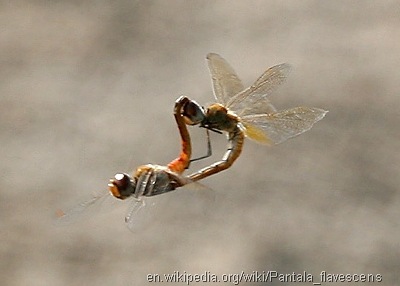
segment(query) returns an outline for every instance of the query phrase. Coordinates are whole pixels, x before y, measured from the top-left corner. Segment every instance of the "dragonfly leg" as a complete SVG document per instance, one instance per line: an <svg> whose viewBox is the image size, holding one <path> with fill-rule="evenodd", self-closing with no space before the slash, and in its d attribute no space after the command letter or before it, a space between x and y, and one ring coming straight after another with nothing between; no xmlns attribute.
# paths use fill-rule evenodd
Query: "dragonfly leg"
<svg viewBox="0 0 400 286"><path fill-rule="evenodd" d="M244 139L244 134L238 127L235 130L229 133L229 146L222 159L219 161L192 174L187 177L193 181L197 181L217 173L227 169L234 163L241 153L243 145Z"/></svg>
<svg viewBox="0 0 400 286"><path fill-rule="evenodd" d="M192 162L198 161L209 157L212 155L212 148L209 134L209 130L207 129L206 128L207 142L207 154L203 156L193 159L190 160L190 164Z"/></svg>

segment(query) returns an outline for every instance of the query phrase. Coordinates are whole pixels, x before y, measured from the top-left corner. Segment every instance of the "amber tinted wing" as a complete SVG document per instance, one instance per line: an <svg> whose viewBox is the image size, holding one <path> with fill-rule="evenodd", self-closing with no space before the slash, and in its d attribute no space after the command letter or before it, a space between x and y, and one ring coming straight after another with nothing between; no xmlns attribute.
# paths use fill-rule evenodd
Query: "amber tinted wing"
<svg viewBox="0 0 400 286"><path fill-rule="evenodd" d="M255 114L267 114L275 112L276 110L266 97L273 92L280 84L282 84L287 77L290 71L290 65L283 63L270 68L261 75L252 85L233 97L227 102L226 106L240 116Z"/></svg>
<svg viewBox="0 0 400 286"><path fill-rule="evenodd" d="M209 53L207 56L207 61L212 80L214 94L216 101L225 106L229 99L244 90L244 86L231 66L220 55L213 53Z"/></svg>
<svg viewBox="0 0 400 286"><path fill-rule="evenodd" d="M250 138L261 143L269 143L265 141L275 144L278 144L309 130L313 125L315 123L323 118L327 112L327 111L317 108L301 107L297 107L270 114L265 114L249 115L242 117L242 121L245 128L246 135ZM248 129L251 132L247 132Z"/></svg>

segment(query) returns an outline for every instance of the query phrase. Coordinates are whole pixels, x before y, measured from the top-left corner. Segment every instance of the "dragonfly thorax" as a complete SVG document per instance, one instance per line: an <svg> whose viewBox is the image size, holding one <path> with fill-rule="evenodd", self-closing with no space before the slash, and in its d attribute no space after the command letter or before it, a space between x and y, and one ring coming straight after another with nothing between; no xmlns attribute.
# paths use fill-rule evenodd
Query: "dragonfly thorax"
<svg viewBox="0 0 400 286"><path fill-rule="evenodd" d="M232 132L237 126L239 121L238 117L234 113L229 111L226 107L218 103L216 103L209 106L206 112L205 118L201 124L202 127L210 128L228 132Z"/></svg>
<svg viewBox="0 0 400 286"><path fill-rule="evenodd" d="M142 166L138 168L134 175L135 181L135 188L134 195L138 198L142 196L153 196L172 191L180 185L172 178L174 173L170 171L167 167L158 165L151 164L147 164Z"/></svg>

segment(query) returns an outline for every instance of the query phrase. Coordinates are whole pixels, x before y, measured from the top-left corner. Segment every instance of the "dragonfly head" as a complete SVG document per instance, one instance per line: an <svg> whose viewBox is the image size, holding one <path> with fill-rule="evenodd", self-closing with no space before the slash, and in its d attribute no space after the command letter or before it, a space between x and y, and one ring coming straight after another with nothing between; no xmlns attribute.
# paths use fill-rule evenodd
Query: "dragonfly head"
<svg viewBox="0 0 400 286"><path fill-rule="evenodd" d="M204 108L199 105L196 101L190 100L183 106L182 114L184 118L186 124L191 125L196 125L201 123L205 119L205 115Z"/></svg>
<svg viewBox="0 0 400 286"><path fill-rule="evenodd" d="M111 179L108 185L109 189L113 196L120 199L125 199L133 194L135 190L136 184L136 183L128 174L124 173L118 173Z"/></svg>

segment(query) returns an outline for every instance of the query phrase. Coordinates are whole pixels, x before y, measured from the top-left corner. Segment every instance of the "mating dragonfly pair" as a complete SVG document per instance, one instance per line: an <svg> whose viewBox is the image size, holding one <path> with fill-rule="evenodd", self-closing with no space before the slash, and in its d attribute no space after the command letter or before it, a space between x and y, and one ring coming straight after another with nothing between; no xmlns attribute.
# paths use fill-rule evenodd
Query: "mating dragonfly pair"
<svg viewBox="0 0 400 286"><path fill-rule="evenodd" d="M132 176L124 173L116 174L108 185L110 191L81 204L67 212L60 212L59 219L64 220L75 215L98 203L105 197L110 195L121 200L132 198L133 202L125 219L129 228L133 229L135 222L135 216L145 205L145 197L150 197L173 191L181 187L195 182L222 171L230 167L239 156L242 150L245 137L252 139L259 143L267 145L279 144L310 129L315 123L323 118L328 111L317 108L297 107L281 111L277 111L267 98L286 78L290 70L290 66L284 63L272 67L267 70L249 87L245 88L241 81L231 66L218 54L211 53L206 56L212 80L214 95L217 102L205 109L193 100L183 96L176 100L174 110L174 115L180 134L182 148L179 157L172 161L166 166L150 164L138 167ZM191 162L211 155L211 148L208 133L208 129L219 133L226 132L228 139L228 148L221 160L187 176L182 175ZM191 159L191 141L187 125L197 125L207 129L208 145L208 154L200 158Z"/></svg>

